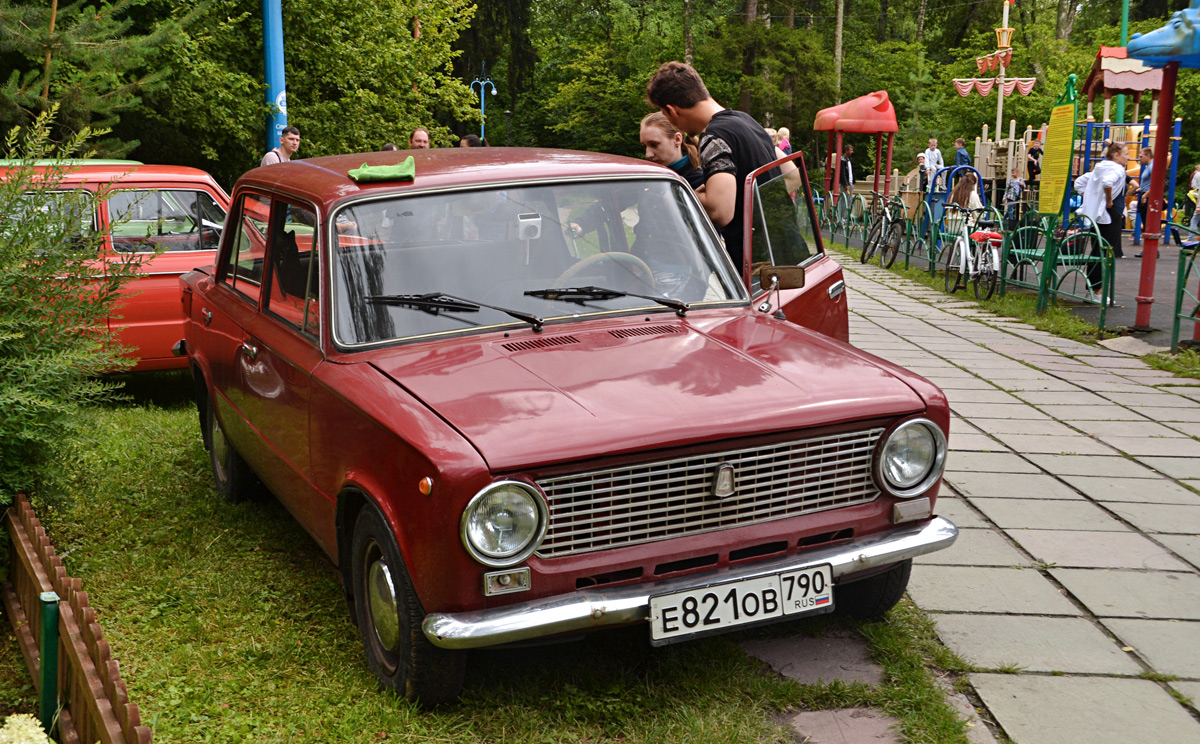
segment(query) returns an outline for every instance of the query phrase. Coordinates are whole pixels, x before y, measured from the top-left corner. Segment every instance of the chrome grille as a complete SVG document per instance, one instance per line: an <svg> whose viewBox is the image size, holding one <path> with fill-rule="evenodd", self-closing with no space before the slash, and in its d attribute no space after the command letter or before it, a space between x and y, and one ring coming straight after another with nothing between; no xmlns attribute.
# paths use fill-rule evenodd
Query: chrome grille
<svg viewBox="0 0 1200 744"><path fill-rule="evenodd" d="M549 528L537 554L544 557L571 555L738 527L830 509L870 502L880 495L871 474L872 453L884 429L877 428L768 445L546 479L537 481L548 497ZM728 463L736 469L735 493L721 500L712 495L713 479L719 466Z"/></svg>

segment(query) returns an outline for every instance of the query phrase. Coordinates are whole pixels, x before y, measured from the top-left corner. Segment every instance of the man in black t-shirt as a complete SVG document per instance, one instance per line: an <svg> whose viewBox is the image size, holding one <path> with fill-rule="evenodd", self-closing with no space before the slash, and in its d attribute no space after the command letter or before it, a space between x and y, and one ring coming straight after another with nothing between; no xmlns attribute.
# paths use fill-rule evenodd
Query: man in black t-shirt
<svg viewBox="0 0 1200 744"><path fill-rule="evenodd" d="M647 101L658 108L682 132L700 135L700 155L705 181L696 193L712 222L721 230L728 251L739 271L743 269L743 187L747 176L754 170L775 160L775 147L769 135L754 119L744 112L724 108L711 97L698 73L690 66L680 62L669 62L662 65L647 84ZM761 184L781 174L776 167L757 178Z"/></svg>

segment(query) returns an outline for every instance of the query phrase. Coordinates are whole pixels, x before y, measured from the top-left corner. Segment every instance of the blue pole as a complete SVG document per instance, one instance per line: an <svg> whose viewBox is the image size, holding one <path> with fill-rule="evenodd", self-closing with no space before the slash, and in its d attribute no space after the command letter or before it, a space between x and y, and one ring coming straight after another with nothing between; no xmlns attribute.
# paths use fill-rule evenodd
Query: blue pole
<svg viewBox="0 0 1200 744"><path fill-rule="evenodd" d="M495 85L486 74L486 61L481 65L481 75L473 80L470 85L472 90L477 90L480 99L481 125L480 140L484 139L485 135L486 115L485 111L486 107L486 95L490 86L492 95L495 95L496 91Z"/></svg>
<svg viewBox="0 0 1200 744"><path fill-rule="evenodd" d="M266 149L271 150L279 145L283 128L287 126L287 108L284 61L281 0L262 0L264 48L264 72L266 91L266 101L272 112L268 117L266 128Z"/></svg>
<svg viewBox="0 0 1200 744"><path fill-rule="evenodd" d="M1181 135L1182 119L1176 118L1173 128L1172 136L1170 170L1168 175L1166 200L1163 207L1164 221L1172 219L1174 204ZM1171 230L1169 228L1163 231L1163 243L1169 242Z"/></svg>

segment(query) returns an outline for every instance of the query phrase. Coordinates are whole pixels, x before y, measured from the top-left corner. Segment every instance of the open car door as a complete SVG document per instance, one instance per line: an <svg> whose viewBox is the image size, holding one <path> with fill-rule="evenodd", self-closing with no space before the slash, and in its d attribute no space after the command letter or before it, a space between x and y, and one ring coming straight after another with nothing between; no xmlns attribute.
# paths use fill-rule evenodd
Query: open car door
<svg viewBox="0 0 1200 744"><path fill-rule="evenodd" d="M802 152L796 153L761 167L748 175L744 188L744 244L751 246L742 268L743 280L750 291L755 306L773 313L781 312L787 320L844 341L849 341L848 313L842 267L825 253ZM803 287L794 289L777 289L761 286L759 268L765 265L802 267L804 271ZM775 176L759 183L758 176L779 168Z"/></svg>

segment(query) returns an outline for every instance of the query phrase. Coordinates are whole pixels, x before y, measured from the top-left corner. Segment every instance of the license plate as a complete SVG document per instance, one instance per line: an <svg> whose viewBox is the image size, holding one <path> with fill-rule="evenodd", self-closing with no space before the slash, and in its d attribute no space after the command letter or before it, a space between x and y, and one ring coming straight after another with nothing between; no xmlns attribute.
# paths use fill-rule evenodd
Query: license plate
<svg viewBox="0 0 1200 744"><path fill-rule="evenodd" d="M682 638L794 615L828 612L833 609L832 574L830 564L822 565L768 576L725 583L650 597L651 642L664 643Z"/></svg>

